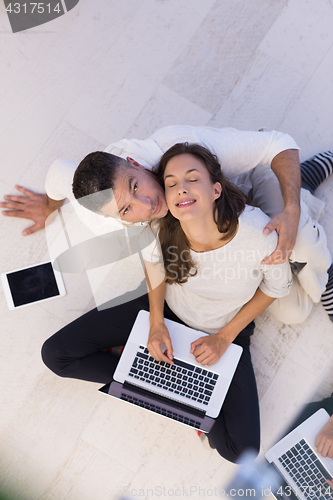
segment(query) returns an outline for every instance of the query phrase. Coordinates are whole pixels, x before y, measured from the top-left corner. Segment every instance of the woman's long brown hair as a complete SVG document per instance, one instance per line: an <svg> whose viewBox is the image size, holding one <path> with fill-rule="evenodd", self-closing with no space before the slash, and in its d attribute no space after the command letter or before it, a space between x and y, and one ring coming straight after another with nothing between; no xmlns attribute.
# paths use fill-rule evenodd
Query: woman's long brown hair
<svg viewBox="0 0 333 500"><path fill-rule="evenodd" d="M164 172L169 161L174 157L183 154L190 154L199 159L206 168L209 174L212 184L219 182L222 187L222 192L219 198L215 200L214 220L221 235L221 241L228 240L234 236L237 230L238 220L239 215L243 212L246 202L246 197L240 189L226 179L221 170L217 157L204 147L196 144L178 143L165 152L160 161L159 165L153 169L160 184L164 187ZM160 219L159 238L163 256L166 273L166 282L170 284L175 283L181 284L187 282L188 278L196 274L197 270L191 256L189 242L178 220L169 211L165 218Z"/></svg>

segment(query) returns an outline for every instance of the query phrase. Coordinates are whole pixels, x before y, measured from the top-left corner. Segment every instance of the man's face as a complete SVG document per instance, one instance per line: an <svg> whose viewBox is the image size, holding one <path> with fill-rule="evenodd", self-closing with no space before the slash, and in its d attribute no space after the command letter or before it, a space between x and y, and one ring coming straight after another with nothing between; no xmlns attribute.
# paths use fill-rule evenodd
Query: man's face
<svg viewBox="0 0 333 500"><path fill-rule="evenodd" d="M113 191L114 199L102 207L101 212L106 216L117 218L132 223L149 221L162 218L167 214L168 210L165 199L164 191L155 178L153 174L135 161L128 158L128 162L132 165L128 167L118 169Z"/></svg>

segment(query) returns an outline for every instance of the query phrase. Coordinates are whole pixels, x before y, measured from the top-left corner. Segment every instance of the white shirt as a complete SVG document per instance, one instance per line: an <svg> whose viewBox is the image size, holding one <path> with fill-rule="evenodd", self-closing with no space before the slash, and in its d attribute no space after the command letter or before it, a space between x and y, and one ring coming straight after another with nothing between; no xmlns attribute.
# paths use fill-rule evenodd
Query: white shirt
<svg viewBox="0 0 333 500"><path fill-rule="evenodd" d="M292 277L289 262L283 264L271 266L261 264L261 261L273 252L277 243L277 235L275 231L268 236L263 234L263 230L269 219L260 209L247 206L239 218L239 226L236 234L230 242L218 249L200 253L191 251L192 258L198 269L197 275L189 278L185 284L168 284L166 290L166 301L173 312L188 325L211 334L216 332L228 323L234 317L244 304L252 298L258 288L267 295L274 298L280 298L289 294L292 283ZM155 254L151 260L157 260Z"/></svg>

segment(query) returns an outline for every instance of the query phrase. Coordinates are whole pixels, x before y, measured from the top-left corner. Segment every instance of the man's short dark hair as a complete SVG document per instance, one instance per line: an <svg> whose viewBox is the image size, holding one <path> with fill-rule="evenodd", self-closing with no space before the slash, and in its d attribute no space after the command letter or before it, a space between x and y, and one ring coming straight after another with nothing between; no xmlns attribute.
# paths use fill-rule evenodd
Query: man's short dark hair
<svg viewBox="0 0 333 500"><path fill-rule="evenodd" d="M74 196L82 206L97 213L101 213L101 208L113 199L112 190L114 187L116 176L118 171L124 164L125 160L119 157L109 153L98 151L89 154L81 161L76 170L74 175L72 187Z"/></svg>

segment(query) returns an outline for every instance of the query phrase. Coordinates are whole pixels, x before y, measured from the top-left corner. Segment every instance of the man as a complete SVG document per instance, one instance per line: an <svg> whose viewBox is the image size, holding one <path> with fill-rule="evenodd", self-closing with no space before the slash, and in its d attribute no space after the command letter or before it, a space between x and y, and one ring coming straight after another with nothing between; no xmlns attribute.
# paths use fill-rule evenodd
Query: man
<svg viewBox="0 0 333 500"><path fill-rule="evenodd" d="M76 199L84 206L87 195L102 191L98 207L85 207L105 216L119 218L123 221L138 223L162 217L167 211L163 191L150 171L167 149L177 142L194 142L209 148L218 158L225 174L247 193L251 191L253 202L272 218L264 230L267 235L275 229L279 238L275 252L265 260L265 264L277 264L283 262L290 256L295 245L298 228L295 261L300 254L300 261L307 264L299 276L301 284L313 301L318 302L324 291L327 311L333 313L330 294L325 288L327 280L326 263L330 264L330 258L322 228L318 224L314 228L313 219L319 219L323 204L308 193L308 199L313 204L311 215L304 209L300 220L300 183L298 147L290 136L277 132L242 132L231 129L217 129L205 127L175 126L160 129L145 141L123 140L108 147L105 152L88 155L81 163L75 174L73 187ZM23 234L29 234L43 227L47 216L62 205L65 198L74 199L70 188L76 167L74 163L58 159L50 168L46 180L46 196L18 187L26 197L7 196L1 206L12 210L2 212L6 215L30 218L35 221L34 225L25 230ZM332 154L318 161L305 162L301 169L309 183L315 177L314 188L332 172ZM112 188L114 197L103 198L103 190ZM319 255L311 253L315 245L320 247ZM303 315L308 314L312 304L310 300ZM113 170L117 174L113 182L110 175ZM281 193L278 188L276 178L280 181ZM267 163L272 169L264 168ZM324 168L319 162L324 162Z"/></svg>

